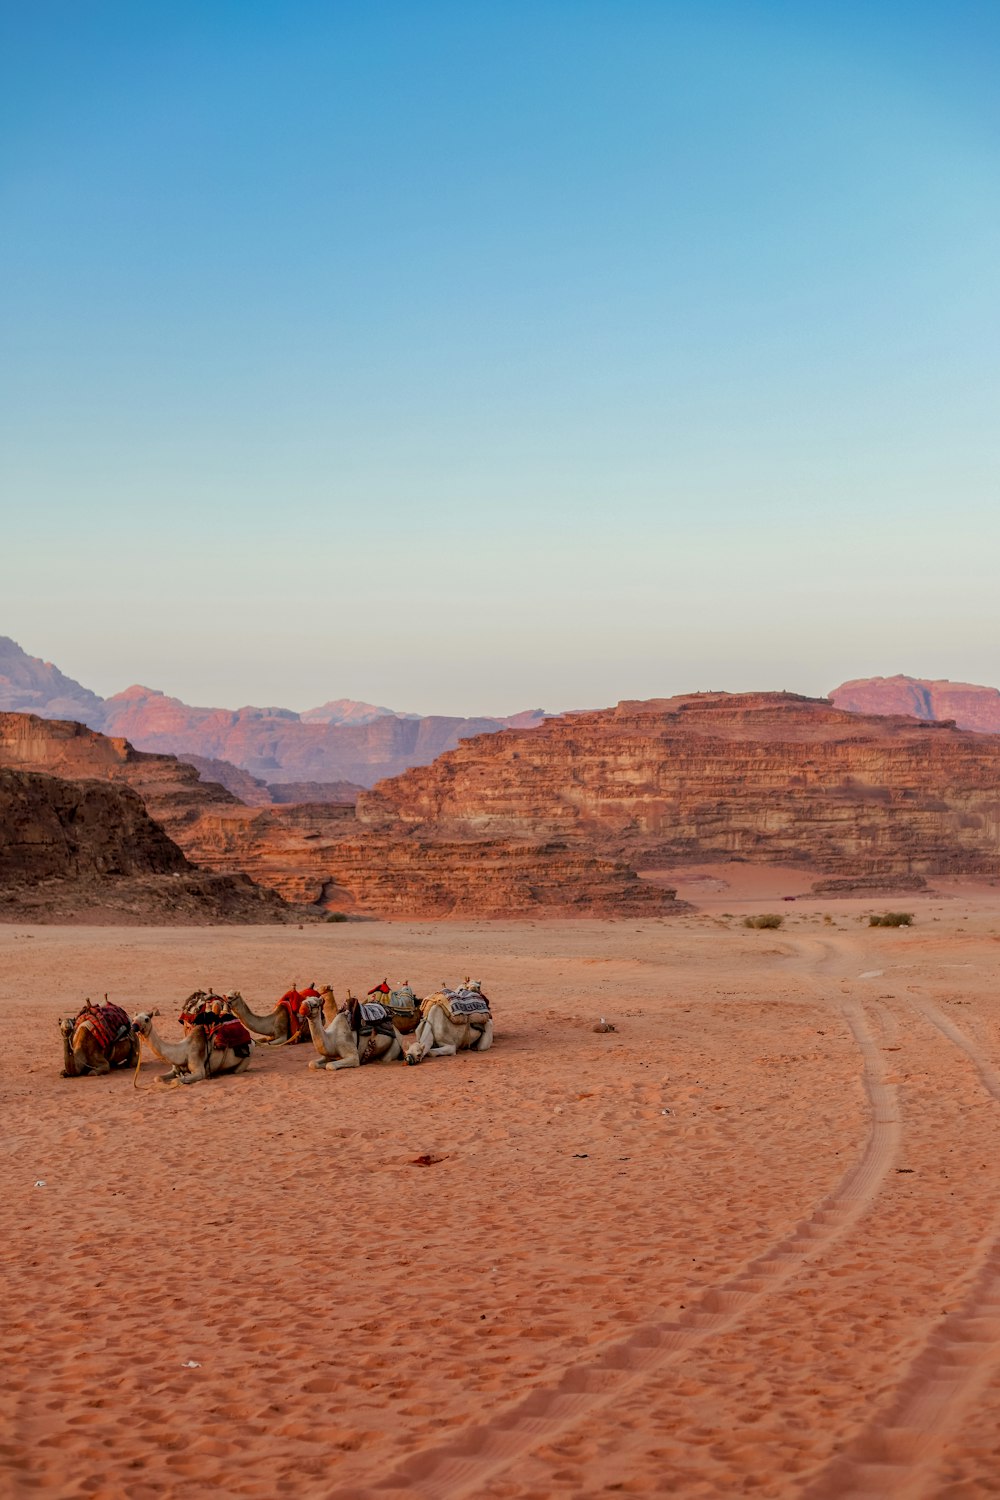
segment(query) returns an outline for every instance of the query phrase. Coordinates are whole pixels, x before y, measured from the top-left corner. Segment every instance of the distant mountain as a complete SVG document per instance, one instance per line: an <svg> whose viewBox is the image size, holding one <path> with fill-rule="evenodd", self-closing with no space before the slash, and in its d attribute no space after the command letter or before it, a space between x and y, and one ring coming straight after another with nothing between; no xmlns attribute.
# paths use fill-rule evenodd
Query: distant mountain
<svg viewBox="0 0 1000 1500"><path fill-rule="evenodd" d="M953 720L958 728L985 733L1000 733L1000 691L992 687L938 680L916 679L902 674L891 677L878 677L849 681L832 690L828 696L838 709L865 714L906 714L922 720Z"/></svg>
<svg viewBox="0 0 1000 1500"><path fill-rule="evenodd" d="M503 729L533 727L546 717L541 709L505 717L464 718L403 713L348 699L335 700L300 714L284 708L247 706L234 710L188 705L155 689L136 684L105 700L38 659L28 656L12 639L0 637L0 711L31 712L47 718L73 719L110 736L126 738L139 750L173 754L195 761L226 762L268 784L325 785L327 797L342 800L351 790L339 784L369 787L414 765L425 765L466 738ZM231 786L231 774L218 769L215 774Z"/></svg>
<svg viewBox="0 0 1000 1500"><path fill-rule="evenodd" d="M303 722L312 723L355 724L367 724L381 717L393 717L405 719L419 719L421 715L414 713L402 713L386 708L347 699L337 699L321 706L304 712L299 716Z"/></svg>
<svg viewBox="0 0 1000 1500"><path fill-rule="evenodd" d="M10 638L0 636L0 711L32 712L47 718L75 719L93 728L101 728L104 700L61 672L57 667L38 658L29 656Z"/></svg>

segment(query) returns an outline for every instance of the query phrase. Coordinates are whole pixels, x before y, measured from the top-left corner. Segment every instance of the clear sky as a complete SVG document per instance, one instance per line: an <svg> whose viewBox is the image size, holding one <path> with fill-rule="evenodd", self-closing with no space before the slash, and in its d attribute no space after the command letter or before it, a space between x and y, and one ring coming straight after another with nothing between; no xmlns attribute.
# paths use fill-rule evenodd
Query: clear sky
<svg viewBox="0 0 1000 1500"><path fill-rule="evenodd" d="M1000 5L988 0L321 0L0 0L0 630L105 695L138 680L195 703L309 706L342 695L424 712L478 713L597 705L700 688L826 690L847 677L900 672L1000 684L996 567L1000 549L1000 89Z"/></svg>

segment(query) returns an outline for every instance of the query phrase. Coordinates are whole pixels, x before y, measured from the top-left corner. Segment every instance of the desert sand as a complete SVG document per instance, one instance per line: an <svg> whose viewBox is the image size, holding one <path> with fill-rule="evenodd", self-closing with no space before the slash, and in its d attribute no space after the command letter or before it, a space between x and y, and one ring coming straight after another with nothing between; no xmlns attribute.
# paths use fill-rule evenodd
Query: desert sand
<svg viewBox="0 0 1000 1500"><path fill-rule="evenodd" d="M145 1500L160 1496L540 1498L567 1495L970 1497L1000 1493L1000 889L965 882L882 902L808 897L809 876L728 865L665 874L697 908L685 917L612 922L355 923L299 928L0 928L0 1009L6 1025L3 1072L5 1273L0 1490L9 1495ZM158 1005L171 1036L181 1001L195 986L239 987L255 1009L269 1008L289 982L330 981L338 992L409 978L419 994L471 974L494 1000L497 1038L491 1053L333 1074L308 1070L309 1048L259 1049L247 1075L171 1090L154 1083L160 1064L102 1079L63 1080L56 1017L103 993L133 1009ZM867 912L902 907L916 914L913 928L869 928ZM743 928L742 915L772 910L786 918L780 931Z"/></svg>

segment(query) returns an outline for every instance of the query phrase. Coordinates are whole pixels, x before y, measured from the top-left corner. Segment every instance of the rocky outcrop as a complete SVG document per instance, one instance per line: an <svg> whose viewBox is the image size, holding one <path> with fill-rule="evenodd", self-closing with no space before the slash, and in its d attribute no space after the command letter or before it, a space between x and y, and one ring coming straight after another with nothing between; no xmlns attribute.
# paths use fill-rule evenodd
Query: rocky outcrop
<svg viewBox="0 0 1000 1500"><path fill-rule="evenodd" d="M831 874L1000 872L1000 739L902 718L861 717L836 709L826 700L774 694L700 694L641 703L623 701L616 709L554 718L529 733L482 737L465 743L428 768L415 768L359 798L357 818L374 830L406 829L426 837L543 837L627 860L639 868L722 856L800 865Z"/></svg>
<svg viewBox="0 0 1000 1500"><path fill-rule="evenodd" d="M167 920L254 922L302 920L302 913L294 911L270 892L257 888L246 876L228 877L196 870L158 824L150 818L141 798L125 784L93 780L74 780L38 773L0 768L0 920L62 921L86 919L155 922Z"/></svg>
<svg viewBox="0 0 1000 1500"><path fill-rule="evenodd" d="M924 720L953 721L958 728L984 733L1000 733L1000 691L991 687L940 680L919 679L899 675L849 681L832 690L829 697L836 707L853 713L887 715L907 714Z"/></svg>

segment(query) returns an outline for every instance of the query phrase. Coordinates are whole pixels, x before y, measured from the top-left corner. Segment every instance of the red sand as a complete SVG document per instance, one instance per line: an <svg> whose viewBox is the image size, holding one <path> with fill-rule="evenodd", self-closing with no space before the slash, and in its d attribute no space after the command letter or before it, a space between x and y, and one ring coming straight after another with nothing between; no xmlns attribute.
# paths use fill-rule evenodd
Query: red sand
<svg viewBox="0 0 1000 1500"><path fill-rule="evenodd" d="M724 867L690 874L680 891L702 909L684 919L533 924L352 924L300 929L0 928L0 1005L9 1025L4 1069L6 1276L0 1487L5 1495L143 1500L161 1496L347 1497L409 1495L535 1500L552 1495L973 1497L1000 1494L1000 1029L1000 906L996 889L955 884L939 895L858 901L809 897L779 874ZM387 974L425 991L471 973L494 999L498 1038L492 1053L335 1074L307 1071L310 1049L258 1050L249 1074L178 1090L153 1085L159 1065L105 1079L62 1080L56 1020L89 994L163 1011L166 1032L190 989L238 986L256 1009L269 1008L293 979L364 991ZM869 929L862 914L895 906L916 912L913 929ZM771 909L786 917L781 931L745 930L741 915ZM593 1033L602 1015L618 1030Z"/></svg>

